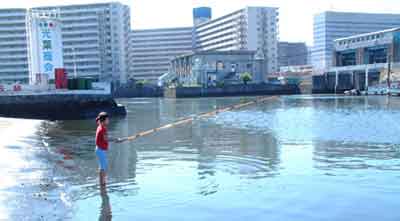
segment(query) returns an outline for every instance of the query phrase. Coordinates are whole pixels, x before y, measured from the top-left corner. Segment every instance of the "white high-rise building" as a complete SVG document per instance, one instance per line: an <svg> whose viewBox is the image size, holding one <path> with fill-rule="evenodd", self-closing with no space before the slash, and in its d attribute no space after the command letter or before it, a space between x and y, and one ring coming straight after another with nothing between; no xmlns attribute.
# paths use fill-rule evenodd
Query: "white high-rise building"
<svg viewBox="0 0 400 221"><path fill-rule="evenodd" d="M215 19L211 19L211 9L206 7L194 8L193 15L194 27L186 28L155 29L147 30L132 30L129 48L130 48L130 76L135 79L140 80L145 79L150 81L154 81L160 76L168 71L170 60L175 57L185 54L192 51L225 51L242 50L257 51L256 55L256 59L263 59L264 68L262 72L266 74L276 72L278 69L277 56L278 58L278 9L267 7L248 7Z"/></svg>
<svg viewBox="0 0 400 221"><path fill-rule="evenodd" d="M204 51L213 50L227 51L232 50L248 50L257 51L257 57L265 59L265 73L272 73L277 71L278 43L278 9L269 7L247 7L229 14L209 21L201 24L195 27L196 42L195 43L196 50Z"/></svg>
<svg viewBox="0 0 400 221"><path fill-rule="evenodd" d="M129 48L130 52L130 77L136 80L146 80L152 83L157 82L158 78L169 71L170 63L171 59L177 56L188 53L192 51L192 27L187 28L183 27L184 28L166 28L158 29L136 30L131 31Z"/></svg>
<svg viewBox="0 0 400 221"><path fill-rule="evenodd" d="M128 64L128 44L130 28L130 7L117 2L110 3L58 6L39 7L33 9L46 11L56 9L60 11L60 17L62 25L63 51L64 65L69 75L76 75L82 77L92 77L104 81L113 81L126 82L129 69ZM22 81L27 82L29 77L27 44L26 21L27 9L0 9L0 81L11 81L9 82Z"/></svg>
<svg viewBox="0 0 400 221"><path fill-rule="evenodd" d="M64 62L65 67L69 75L77 74L79 76L93 77L103 81L115 81L126 82L128 71L128 52L127 48L130 29L130 7L117 2L110 3L60 6L55 6L35 8L46 10L59 9L61 14Z"/></svg>
<svg viewBox="0 0 400 221"><path fill-rule="evenodd" d="M400 26L400 14L381 14L363 13L337 12L327 11L314 16L314 43L312 53L312 63L315 71L322 72L332 65L334 46L334 40L355 35L372 32L398 27Z"/></svg>
<svg viewBox="0 0 400 221"><path fill-rule="evenodd" d="M27 49L27 37L25 22L27 11L26 9L0 9L0 81L5 82L13 82L17 81L27 83L29 78L28 58Z"/></svg>

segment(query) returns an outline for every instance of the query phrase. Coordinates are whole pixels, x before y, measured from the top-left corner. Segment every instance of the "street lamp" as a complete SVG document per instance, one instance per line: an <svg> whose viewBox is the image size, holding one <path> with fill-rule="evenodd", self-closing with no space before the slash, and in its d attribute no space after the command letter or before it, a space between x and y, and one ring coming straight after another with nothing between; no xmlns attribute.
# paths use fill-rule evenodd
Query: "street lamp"
<svg viewBox="0 0 400 221"><path fill-rule="evenodd" d="M265 56L262 50L260 49L258 49L255 54L254 57L254 59L259 66L259 72L260 72L257 76L257 80L262 81L264 81L264 72ZM256 69L255 72L257 71Z"/></svg>
<svg viewBox="0 0 400 221"><path fill-rule="evenodd" d="M77 72L76 59L75 48L72 48L73 62L74 68L73 66L74 70L74 77L77 78Z"/></svg>

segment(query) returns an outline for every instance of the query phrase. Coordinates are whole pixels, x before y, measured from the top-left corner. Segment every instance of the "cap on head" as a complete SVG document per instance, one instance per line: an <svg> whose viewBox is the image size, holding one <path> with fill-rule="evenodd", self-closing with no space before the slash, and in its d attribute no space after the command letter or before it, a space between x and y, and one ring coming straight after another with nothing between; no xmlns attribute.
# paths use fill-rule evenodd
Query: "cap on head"
<svg viewBox="0 0 400 221"><path fill-rule="evenodd" d="M105 112L101 112L101 114L100 112L96 118L96 122L103 122L108 118L108 114Z"/></svg>

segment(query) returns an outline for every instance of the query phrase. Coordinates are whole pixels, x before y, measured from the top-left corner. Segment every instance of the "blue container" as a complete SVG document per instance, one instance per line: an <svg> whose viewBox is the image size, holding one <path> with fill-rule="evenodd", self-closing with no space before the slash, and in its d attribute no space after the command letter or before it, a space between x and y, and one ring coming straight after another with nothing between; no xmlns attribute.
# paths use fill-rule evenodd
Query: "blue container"
<svg viewBox="0 0 400 221"><path fill-rule="evenodd" d="M209 7L197 7L199 8L194 8L193 11L193 17L194 19L203 18L211 19L212 15L212 9Z"/></svg>

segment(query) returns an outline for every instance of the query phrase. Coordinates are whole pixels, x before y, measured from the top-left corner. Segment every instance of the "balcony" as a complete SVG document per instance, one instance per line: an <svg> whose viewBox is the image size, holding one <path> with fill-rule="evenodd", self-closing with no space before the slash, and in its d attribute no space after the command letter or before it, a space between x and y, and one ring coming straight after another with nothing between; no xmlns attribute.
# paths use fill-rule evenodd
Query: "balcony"
<svg viewBox="0 0 400 221"><path fill-rule="evenodd" d="M72 14L73 13L69 14L60 15L62 16L61 20L64 24L64 22L78 21L82 21L92 19L97 19L99 18L99 14L95 13L97 14L90 13L82 15Z"/></svg>
<svg viewBox="0 0 400 221"><path fill-rule="evenodd" d="M89 42L87 41L94 42L99 42L99 36L90 36L88 37L64 37L63 40L64 45L68 45L70 43L79 44L81 42Z"/></svg>
<svg viewBox="0 0 400 221"><path fill-rule="evenodd" d="M63 38L68 38L69 36L74 35L91 34L95 34L99 35L99 30L97 29L81 29L79 30L63 30L63 35L62 33ZM66 37L67 35L68 37Z"/></svg>
<svg viewBox="0 0 400 221"><path fill-rule="evenodd" d="M85 50L98 50L99 48L99 43L97 42L95 43L82 44L72 45L64 45L63 47L65 51L65 49L67 50L71 50L75 49L76 53L77 52Z"/></svg>
<svg viewBox="0 0 400 221"><path fill-rule="evenodd" d="M16 38L20 39L24 39L25 40L27 35L26 32L21 32L19 33L15 33L11 34L7 33L0 33L0 41L15 40Z"/></svg>
<svg viewBox="0 0 400 221"><path fill-rule="evenodd" d="M75 58L77 59L71 58L73 59L69 58L65 58L64 60L64 64L66 65L69 64L67 65L72 65L76 62L77 65L82 62L87 62L100 63L101 59L97 57L98 58L94 57L89 58L91 57L87 58Z"/></svg>
<svg viewBox="0 0 400 221"><path fill-rule="evenodd" d="M18 47L10 48L0 47L0 54L6 52L26 52L27 54L27 48L22 47Z"/></svg>
<svg viewBox="0 0 400 221"><path fill-rule="evenodd" d="M9 59L0 59L0 68L3 68L5 66L17 66L17 67L19 66L28 65L28 58L27 58L23 60L12 60L11 58Z"/></svg>
<svg viewBox="0 0 400 221"><path fill-rule="evenodd" d="M24 67L20 67L16 66L15 68L0 68L0 74L10 73L21 72L27 72L29 71L27 66L25 69Z"/></svg>
<svg viewBox="0 0 400 221"><path fill-rule="evenodd" d="M62 28L63 32L68 31L69 27L71 29L99 29L99 25L100 26L98 22L89 22L89 23L82 21L82 23L64 24L63 23Z"/></svg>
<svg viewBox="0 0 400 221"><path fill-rule="evenodd" d="M0 47L3 46L12 45L16 45L24 47L27 47L27 40L16 40L6 41L0 40Z"/></svg>
<svg viewBox="0 0 400 221"><path fill-rule="evenodd" d="M96 70L100 70L101 66L100 64L94 65L85 65L77 64L77 71L81 71L87 69L85 70L89 69ZM74 67L74 64L64 64L65 68L68 69L72 69L73 71Z"/></svg>
<svg viewBox="0 0 400 221"><path fill-rule="evenodd" d="M22 12L18 12L4 13L0 13L0 19L2 18L17 17L25 17L26 13L27 14L24 10L23 12L21 11Z"/></svg>
<svg viewBox="0 0 400 221"><path fill-rule="evenodd" d="M7 75L0 75L0 80L18 81L27 81L25 80L29 79L29 73L23 74L19 73L11 74L11 73Z"/></svg>
<svg viewBox="0 0 400 221"><path fill-rule="evenodd" d="M24 59L24 58L27 59L27 57L28 57L26 53L22 53L17 55L12 55L8 53L3 53L5 54L0 54L0 59Z"/></svg>
<svg viewBox="0 0 400 221"><path fill-rule="evenodd" d="M61 9L61 16L64 17L70 16L72 15L81 16L82 14L91 13L105 12L110 10L108 9L111 8L107 5L103 5L105 6L97 7L92 7L88 8L88 7L83 8L78 6L74 8L70 7L69 8L63 7Z"/></svg>
<svg viewBox="0 0 400 221"><path fill-rule="evenodd" d="M191 39L191 36L182 36L176 35L178 36L164 36L146 37L142 37L144 38L134 36L133 38L131 35L130 41L135 44L139 42L155 42L159 41L164 42L175 41L180 41L183 39Z"/></svg>
<svg viewBox="0 0 400 221"><path fill-rule="evenodd" d="M90 50L78 51L72 52L71 50L67 51L63 50L65 51L63 51L64 57L71 56L83 56L98 55L100 54L99 50Z"/></svg>
<svg viewBox="0 0 400 221"><path fill-rule="evenodd" d="M21 19L3 20L0 19L0 25L10 25L25 26L25 18L21 18Z"/></svg>
<svg viewBox="0 0 400 221"><path fill-rule="evenodd" d="M0 31L26 31L26 27L24 26L12 26L4 27L0 26Z"/></svg>

